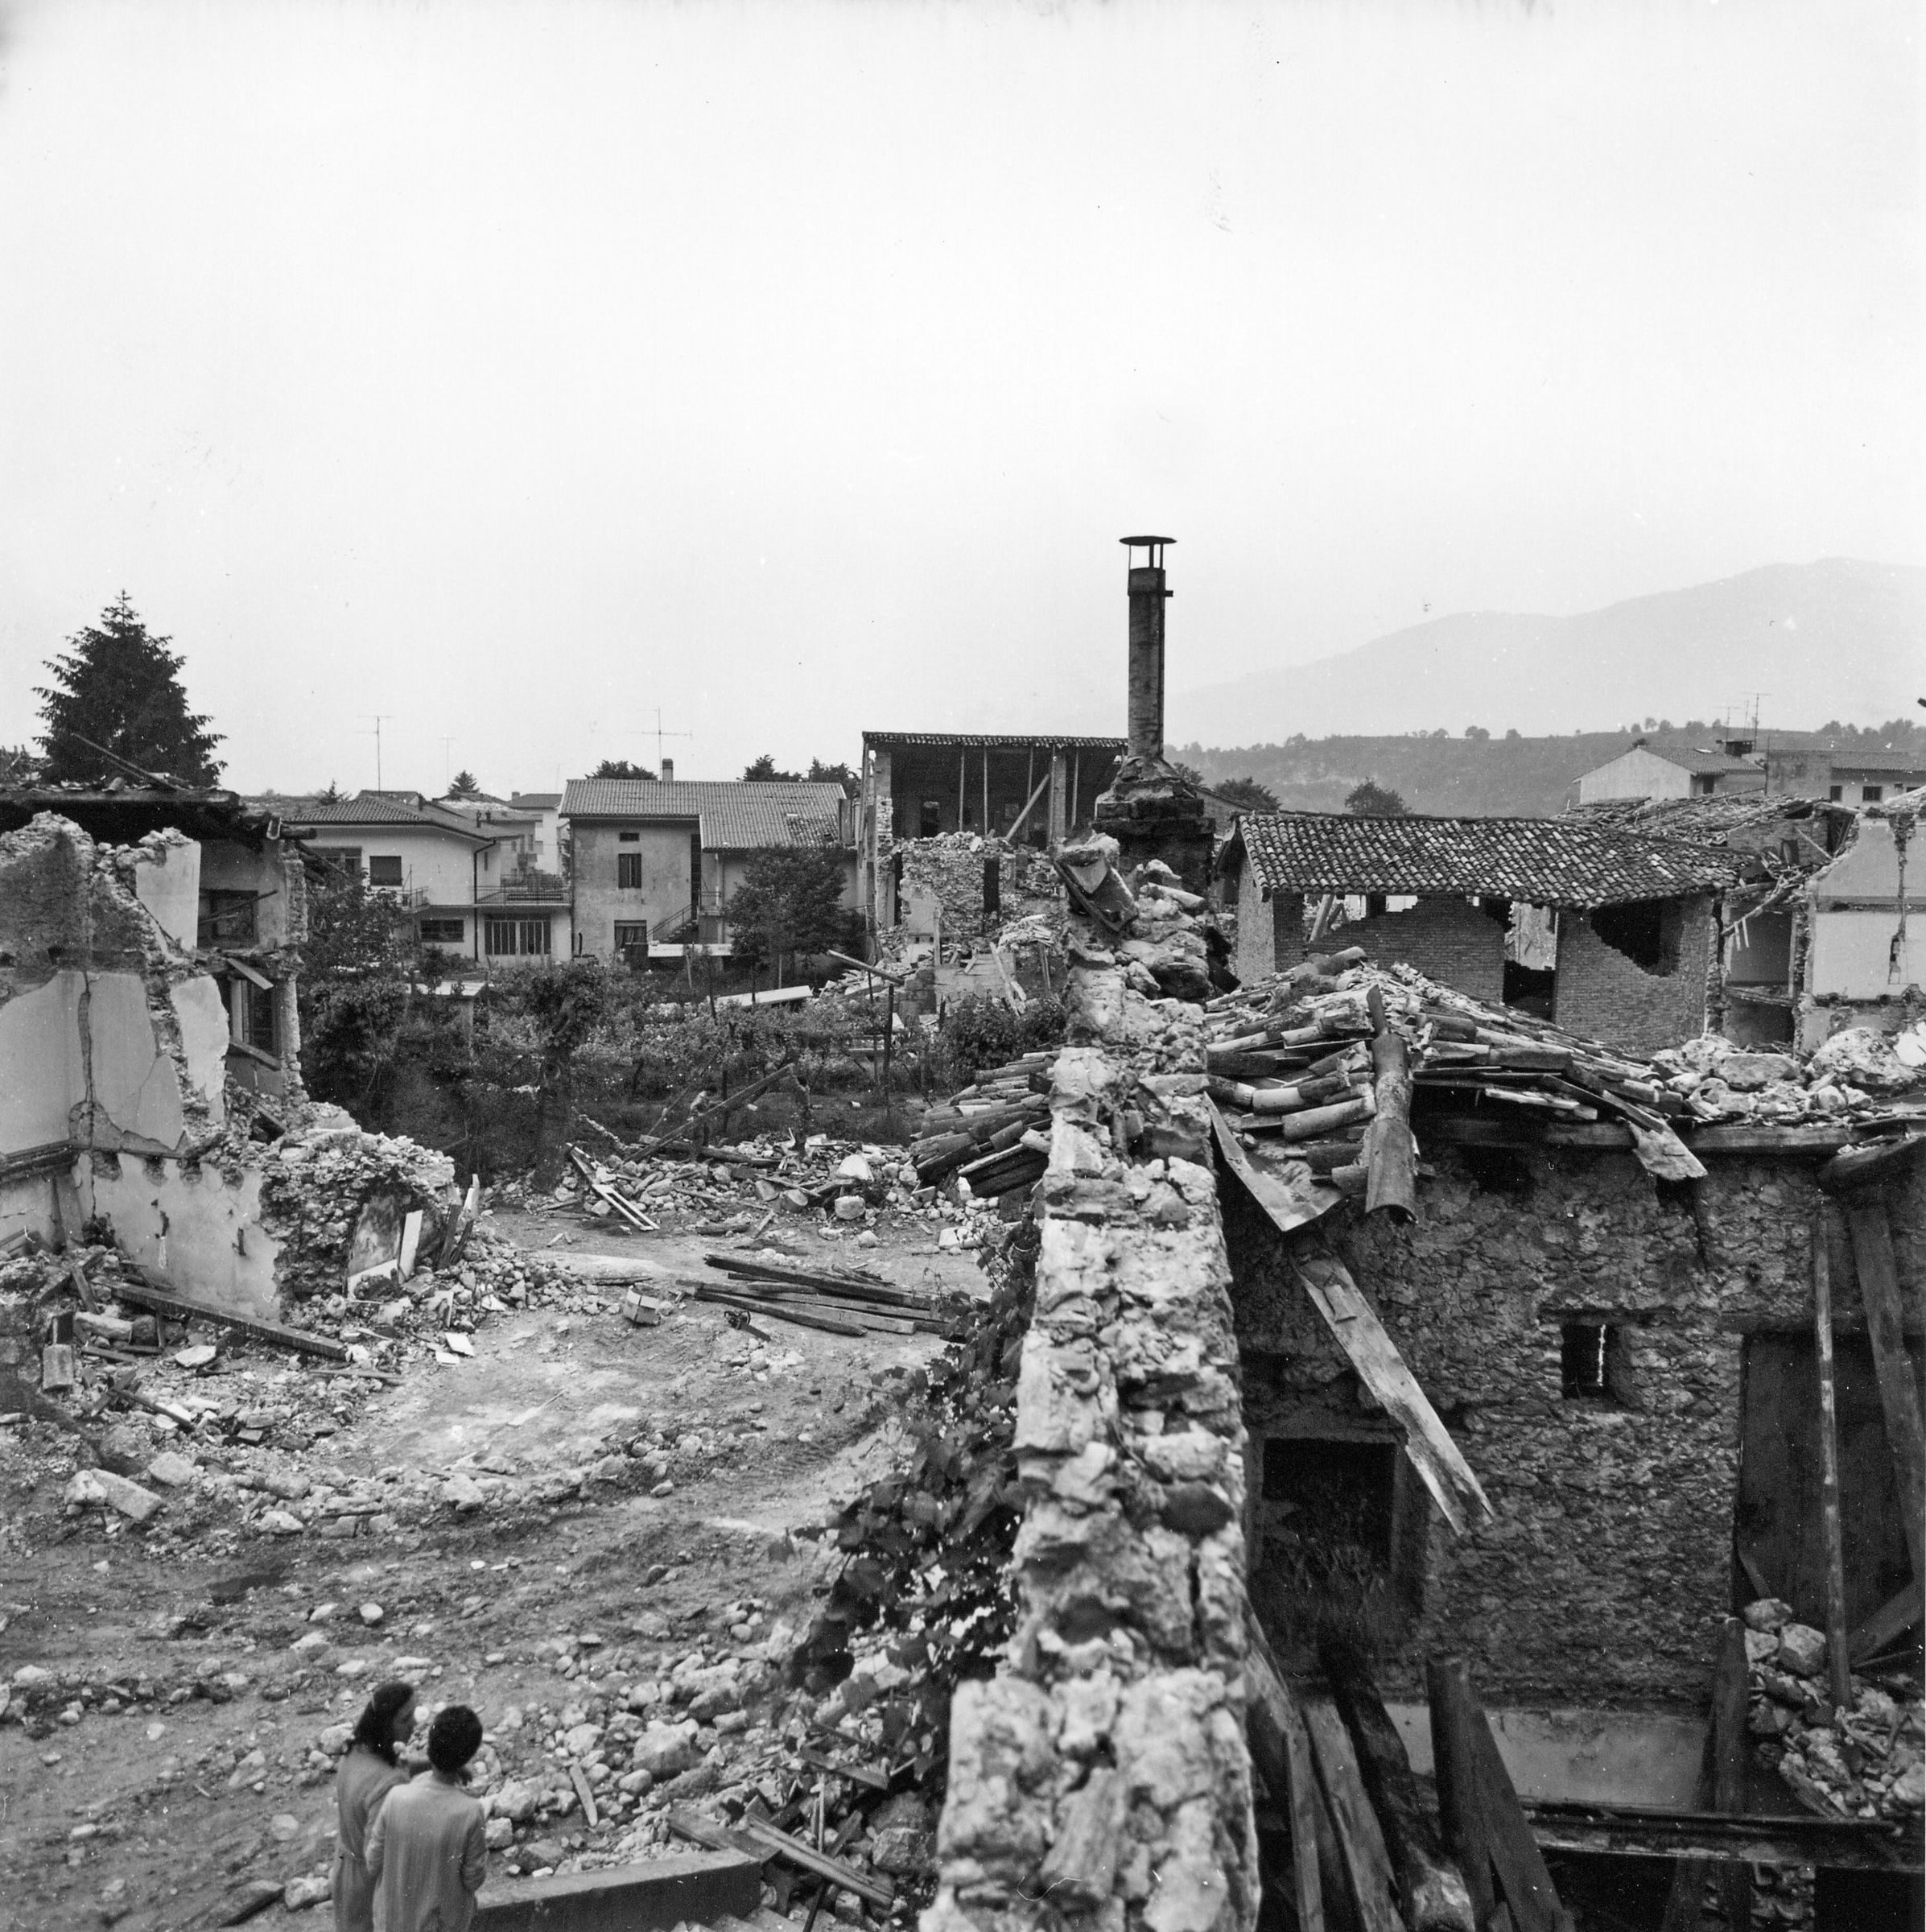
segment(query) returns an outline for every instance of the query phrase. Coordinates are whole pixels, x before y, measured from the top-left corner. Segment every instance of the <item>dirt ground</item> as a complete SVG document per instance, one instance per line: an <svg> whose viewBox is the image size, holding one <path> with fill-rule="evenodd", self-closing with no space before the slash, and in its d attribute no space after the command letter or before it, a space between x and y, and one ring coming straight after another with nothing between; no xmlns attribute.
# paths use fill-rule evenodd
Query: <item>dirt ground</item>
<svg viewBox="0 0 1926 1932"><path fill-rule="evenodd" d="M62 1475L36 1468L27 1443L0 1431L0 1670L105 1672L118 1687L47 1721L0 1728L0 1926L27 1931L101 1925L143 1932L224 1922L242 1886L322 1872L332 1854L332 1771L315 1748L327 1726L353 1720L373 1682L402 1674L420 1681L423 1701L473 1703L513 1777L537 1735L595 1670L645 1678L698 1646L710 1656L765 1657L779 1623L800 1629L823 1568L818 1544L792 1538L884 1456L891 1410L881 1378L941 1350L934 1336L842 1338L766 1320L773 1344L756 1356L717 1309L688 1302L654 1328L633 1328L618 1315L518 1310L476 1330L472 1360L412 1366L399 1387L378 1390L326 1444L328 1463L362 1479L397 1464L440 1471L461 1459L512 1458L519 1468L576 1465L627 1426L700 1436L699 1466L661 1496L645 1487L584 1484L581 1496L505 1517L443 1512L380 1538L257 1537L200 1557L190 1541L159 1554L101 1512L62 1513ZM695 1275L715 1236L611 1237L571 1216L502 1212L493 1230L533 1250L565 1229L564 1253L607 1253ZM986 1293L973 1254L937 1252L935 1225L897 1220L860 1259L902 1286ZM814 1257L859 1258L820 1223L797 1215L784 1236ZM551 1835L571 1852L609 1851L620 1826L588 1832L580 1815L555 1821ZM295 1913L277 1901L253 1923L326 1923L328 1907ZM319 1629L328 1645L311 1656L289 1646ZM574 1637L569 1672L551 1642ZM373 1628L356 1614L363 1602L381 1607Z"/></svg>

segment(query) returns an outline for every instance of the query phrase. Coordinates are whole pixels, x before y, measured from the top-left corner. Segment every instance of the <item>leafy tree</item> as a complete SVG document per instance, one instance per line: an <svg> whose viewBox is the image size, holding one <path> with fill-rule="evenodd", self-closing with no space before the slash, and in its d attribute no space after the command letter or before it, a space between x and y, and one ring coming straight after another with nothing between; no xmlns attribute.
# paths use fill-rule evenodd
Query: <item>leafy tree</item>
<svg viewBox="0 0 1926 1932"><path fill-rule="evenodd" d="M1249 775L1223 782L1212 788L1219 797L1246 811L1254 813L1274 813L1279 810L1279 803L1273 791Z"/></svg>
<svg viewBox="0 0 1926 1932"><path fill-rule="evenodd" d="M860 928L857 914L841 902L847 881L846 861L839 847L825 844L770 848L757 854L745 869L743 881L728 902L727 914L736 960L752 968L773 961L779 972L784 956L848 949L856 942Z"/></svg>
<svg viewBox="0 0 1926 1932"><path fill-rule="evenodd" d="M772 755L765 753L754 759L744 770L742 778L746 782L798 782L800 774L794 771L780 770L776 767Z"/></svg>
<svg viewBox="0 0 1926 1932"><path fill-rule="evenodd" d="M609 1005L608 975L595 960L571 960L538 966L522 979L520 989L526 1011L534 1025L539 1042L539 1087L537 1115L535 1171L538 1180L551 1184L560 1170L572 1130L573 1088L571 1070L575 1056L605 1018Z"/></svg>
<svg viewBox="0 0 1926 1932"><path fill-rule="evenodd" d="M1466 726L1463 734L1466 739L1475 741L1488 741L1491 736L1490 729L1474 724Z"/></svg>
<svg viewBox="0 0 1926 1932"><path fill-rule="evenodd" d="M853 796L860 784L856 774L845 762L830 763L812 758L806 776L810 782L834 782L841 784L848 793Z"/></svg>
<svg viewBox="0 0 1926 1932"><path fill-rule="evenodd" d="M312 1093L365 1115L377 1105L384 1084L392 1076L401 1031L409 1013L418 951L411 920L387 895L371 890L359 875L318 865L311 869L307 879L307 929L299 988L303 1078Z"/></svg>
<svg viewBox="0 0 1926 1932"><path fill-rule="evenodd" d="M448 796L454 798L468 799L480 796L480 786L472 774L465 769L456 774L449 787Z"/></svg>
<svg viewBox="0 0 1926 1932"><path fill-rule="evenodd" d="M124 592L102 613L101 620L68 639L71 654L47 661L56 681L52 687L35 688L46 729L40 739L49 780L98 781L123 774L95 745L141 769L165 774L189 785L212 786L222 769L213 754L222 737L209 729L210 717L191 712L178 674L185 659L169 649L170 638L151 636Z"/></svg>
<svg viewBox="0 0 1926 1932"><path fill-rule="evenodd" d="M338 785L338 782L331 778L324 790L317 795L321 802L332 803L340 802L344 795Z"/></svg>
<svg viewBox="0 0 1926 1932"><path fill-rule="evenodd" d="M1193 765L1180 761L1170 762L1170 768L1177 775L1197 789L1201 790L1209 789L1202 773Z"/></svg>
<svg viewBox="0 0 1926 1932"><path fill-rule="evenodd" d="M625 759L608 759L605 758L588 775L593 779L615 779L656 782L656 772Z"/></svg>
<svg viewBox="0 0 1926 1932"><path fill-rule="evenodd" d="M1380 786L1368 776L1348 793L1344 801L1345 811L1356 815L1383 816L1405 815L1408 809L1402 796L1396 791Z"/></svg>

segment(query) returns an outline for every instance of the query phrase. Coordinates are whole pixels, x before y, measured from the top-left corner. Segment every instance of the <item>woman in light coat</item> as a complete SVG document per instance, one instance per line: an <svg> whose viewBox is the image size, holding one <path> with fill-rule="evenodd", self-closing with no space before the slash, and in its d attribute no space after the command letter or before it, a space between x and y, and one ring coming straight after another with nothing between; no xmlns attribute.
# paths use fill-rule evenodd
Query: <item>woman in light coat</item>
<svg viewBox="0 0 1926 1932"><path fill-rule="evenodd" d="M394 1680L377 1686L365 1707L337 1775L337 1832L332 1893L336 1932L373 1932L375 1885L365 1864L367 1836L376 1814L392 1788L408 1782L410 1773L398 1764L398 1748L411 1737L416 1724L416 1695L414 1686Z"/></svg>

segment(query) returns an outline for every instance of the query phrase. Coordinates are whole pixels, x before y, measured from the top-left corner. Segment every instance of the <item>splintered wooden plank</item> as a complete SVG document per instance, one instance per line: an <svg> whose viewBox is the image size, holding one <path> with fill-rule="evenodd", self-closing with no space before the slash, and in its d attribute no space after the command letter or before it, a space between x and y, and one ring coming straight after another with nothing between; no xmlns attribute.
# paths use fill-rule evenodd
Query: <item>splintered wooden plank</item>
<svg viewBox="0 0 1926 1932"><path fill-rule="evenodd" d="M1301 1709L1363 1932L1405 1932L1397 1905L1389 1856L1377 1818L1367 1795L1349 1736L1334 1706L1326 1701L1306 1699Z"/></svg>
<svg viewBox="0 0 1926 1932"><path fill-rule="evenodd" d="M1561 1905L1482 1708L1474 1695L1468 1697L1469 1747L1475 1762L1479 1798L1498 1887L1517 1932L1573 1932L1573 1919Z"/></svg>
<svg viewBox="0 0 1926 1932"><path fill-rule="evenodd" d="M1292 1839L1293 1897L1300 1932L1325 1932L1326 1922L1320 1876L1318 1809L1322 1801L1316 1783L1309 1733L1254 1613L1246 1606L1248 1722L1254 1757L1274 1799L1286 1806Z"/></svg>
<svg viewBox="0 0 1926 1932"><path fill-rule="evenodd" d="M1846 1205L1854 1264L1865 1310L1890 1451L1893 1457L1905 1535L1915 1579L1926 1583L1926 1550L1921 1546L1926 1524L1926 1426L1923 1426L1914 1371L1903 1339L1902 1306L1893 1241L1886 1209L1877 1199L1853 1199Z"/></svg>
<svg viewBox="0 0 1926 1932"><path fill-rule="evenodd" d="M1472 1513L1495 1514L1480 1484L1366 1298L1342 1263L1331 1255L1290 1257L1295 1272L1363 1382L1403 1432L1406 1454L1454 1530L1462 1534Z"/></svg>
<svg viewBox="0 0 1926 1932"><path fill-rule="evenodd" d="M1287 1234L1322 1217L1346 1198L1338 1190L1306 1174L1296 1187L1279 1176L1264 1172L1251 1161L1214 1100L1209 1104L1217 1146L1226 1162L1279 1231Z"/></svg>

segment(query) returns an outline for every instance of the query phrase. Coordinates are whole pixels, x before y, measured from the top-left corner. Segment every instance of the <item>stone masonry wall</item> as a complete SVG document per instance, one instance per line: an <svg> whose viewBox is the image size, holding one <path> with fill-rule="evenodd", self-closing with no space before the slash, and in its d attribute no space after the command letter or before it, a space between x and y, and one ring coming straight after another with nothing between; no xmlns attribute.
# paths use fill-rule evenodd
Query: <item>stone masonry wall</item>
<svg viewBox="0 0 1926 1932"><path fill-rule="evenodd" d="M1040 1925L1120 1932L1248 1932L1256 1923L1259 1889L1242 1684L1245 1612L1242 1427L1226 1257L1201 1090L1201 1009L1155 993L1141 958L1117 959L1078 921L1072 928L1072 1046L1057 1063L1033 1324L1022 1352L1015 1443L1027 1505L1012 1563L1021 1618L1000 1675L959 1686L953 1707L949 1794L939 1831L940 1886L923 1932L1010 1932ZM1189 906L1145 890L1138 902L1161 944Z"/></svg>
<svg viewBox="0 0 1926 1932"><path fill-rule="evenodd" d="M1719 1620L1730 1612L1744 1327L1810 1323L1808 1231L1818 1196L1813 1177L1821 1156L1713 1159L1706 1181L1661 1191L1628 1155L1561 1150L1497 1154L1427 1146L1417 1221L1404 1228L1368 1223L1347 1208L1330 1236L1478 1475L1498 1513L1459 1538L1431 1514L1418 1616L1384 1671L1387 1691L1420 1695L1425 1649L1462 1649L1488 1700L1698 1708ZM1254 1407L1343 1391L1349 1368L1283 1264L1279 1237L1256 1210L1231 1191L1223 1217L1237 1280L1237 1331ZM1624 1408L1561 1396L1561 1321L1574 1318L1615 1324L1624 1342ZM1922 1257L1909 1232L1900 1257L1909 1278ZM1834 1279L1852 1279L1841 1253Z"/></svg>
<svg viewBox="0 0 1926 1932"><path fill-rule="evenodd" d="M1697 1037L1704 1030L1711 923L1709 899L1699 896L1685 902L1676 968L1664 975L1648 972L1598 935L1584 914L1561 913L1558 926L1555 1016L1561 1027L1637 1055L1648 1055Z"/></svg>
<svg viewBox="0 0 1926 1932"><path fill-rule="evenodd" d="M881 840L880 863L886 869L897 853L904 862L898 907L905 906L913 887L933 894L942 906L942 937L946 950L1000 931L1008 923L1029 914L1041 914L1061 921L1066 900L1047 854L1023 844L1012 845L999 837L954 832L934 838ZM1000 910L987 918L983 910L985 863L994 855L999 862Z"/></svg>

